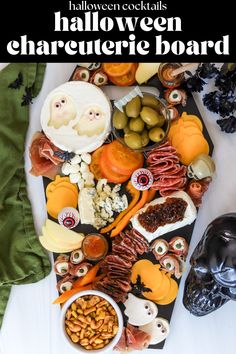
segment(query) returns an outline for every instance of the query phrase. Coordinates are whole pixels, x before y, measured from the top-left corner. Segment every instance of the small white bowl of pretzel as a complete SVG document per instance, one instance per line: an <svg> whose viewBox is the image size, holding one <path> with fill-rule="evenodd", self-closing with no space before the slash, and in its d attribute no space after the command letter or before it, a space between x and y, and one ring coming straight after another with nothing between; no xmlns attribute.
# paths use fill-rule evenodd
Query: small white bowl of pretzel
<svg viewBox="0 0 236 354"><path fill-rule="evenodd" d="M103 353L113 349L118 342L122 334L123 324L123 317L120 309L114 300L109 296L99 291L91 290L86 290L78 293L71 297L64 305L61 311L60 321L62 334L68 344L79 352L95 354L96 353Z"/></svg>

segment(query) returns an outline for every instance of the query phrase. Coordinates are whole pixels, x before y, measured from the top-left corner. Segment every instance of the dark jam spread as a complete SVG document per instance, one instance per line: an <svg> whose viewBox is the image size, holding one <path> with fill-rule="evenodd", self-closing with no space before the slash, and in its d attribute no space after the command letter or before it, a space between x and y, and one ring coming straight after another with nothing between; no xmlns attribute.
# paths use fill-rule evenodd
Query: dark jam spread
<svg viewBox="0 0 236 354"><path fill-rule="evenodd" d="M167 198L165 202L161 204L157 204L152 206L149 206L146 211L138 215L138 219L140 223L145 230L149 232L154 232L159 228L157 227L163 226L167 224L171 224L183 220L184 216L187 206L187 202L180 198L173 198L169 197L171 198Z"/></svg>

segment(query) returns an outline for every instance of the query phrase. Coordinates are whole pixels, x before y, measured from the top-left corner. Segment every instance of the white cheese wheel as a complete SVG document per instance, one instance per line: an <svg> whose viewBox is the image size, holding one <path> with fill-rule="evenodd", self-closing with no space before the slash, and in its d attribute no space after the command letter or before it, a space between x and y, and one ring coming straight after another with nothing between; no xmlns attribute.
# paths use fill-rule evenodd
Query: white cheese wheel
<svg viewBox="0 0 236 354"><path fill-rule="evenodd" d="M53 90L47 97L43 105L41 112L41 122L42 128L46 136L58 147L63 150L80 154L94 151L103 144L110 132L111 120L111 105L109 100L102 90L96 86L86 82L80 81L72 81L64 84Z"/></svg>

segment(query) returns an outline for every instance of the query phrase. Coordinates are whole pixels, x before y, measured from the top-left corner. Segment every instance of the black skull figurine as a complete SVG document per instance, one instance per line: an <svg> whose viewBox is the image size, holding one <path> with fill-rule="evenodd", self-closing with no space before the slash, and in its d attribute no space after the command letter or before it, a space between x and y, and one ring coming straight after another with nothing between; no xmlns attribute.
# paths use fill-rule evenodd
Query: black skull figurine
<svg viewBox="0 0 236 354"><path fill-rule="evenodd" d="M195 316L203 316L208 314L217 309L230 300L236 300L236 213L228 213L217 218L209 224L201 240L195 249L190 259L191 269L186 280L183 299L184 306Z"/></svg>

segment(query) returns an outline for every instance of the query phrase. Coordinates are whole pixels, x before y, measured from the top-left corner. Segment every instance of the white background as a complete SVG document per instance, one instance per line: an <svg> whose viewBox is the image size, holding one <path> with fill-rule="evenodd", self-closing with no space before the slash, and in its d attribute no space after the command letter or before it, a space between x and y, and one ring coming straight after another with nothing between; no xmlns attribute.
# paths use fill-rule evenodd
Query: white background
<svg viewBox="0 0 236 354"><path fill-rule="evenodd" d="M57 296L55 275L51 273L47 278L33 285L15 286L12 290L0 335L0 354L71 354L76 353L66 345L60 335L59 328L59 306L50 304ZM229 302L217 311L203 318L198 318L189 314L182 305L183 287L186 276L184 273L171 322L171 331L162 354L172 354L176 353L187 354L220 354L224 353L231 354L236 354L236 305L233 301ZM213 157L215 161L217 170L214 180L204 198L204 202L199 212L190 247L190 255L201 237L208 223L216 217L224 213L236 210L236 133L232 135L221 133L215 122L217 115L212 114L202 105L201 95L196 94L195 99L215 146ZM35 131L40 130L40 111L44 100L49 92L60 84L68 80L76 64L64 64L48 64L42 91L32 106L28 134L26 144L26 172L30 169L28 150L31 139ZM45 203L42 179L27 175L28 181L29 196L32 203L36 230L39 235L46 217ZM149 350L142 354L154 354L154 350ZM5 65L0 64L0 69ZM210 85L206 89L211 90Z"/></svg>

